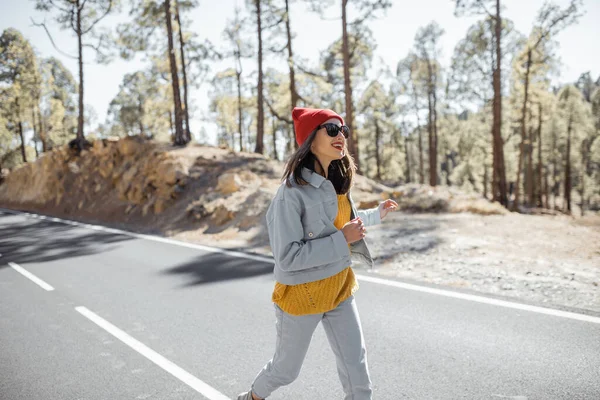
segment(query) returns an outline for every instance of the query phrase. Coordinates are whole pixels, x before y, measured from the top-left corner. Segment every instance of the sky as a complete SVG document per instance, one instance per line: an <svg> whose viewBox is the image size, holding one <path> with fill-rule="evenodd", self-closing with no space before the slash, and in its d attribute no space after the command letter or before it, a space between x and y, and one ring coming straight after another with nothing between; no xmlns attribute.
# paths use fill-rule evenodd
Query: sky
<svg viewBox="0 0 600 400"><path fill-rule="evenodd" d="M418 29L434 20L445 30L441 43L442 50L441 59L442 65L448 66L455 46L465 35L469 26L479 17L458 17L454 16L455 0L391 0L392 6L383 17L369 22L377 45L374 53L373 70L386 66L393 71L400 60L405 57L413 46L414 37ZM557 52L561 62L560 73L554 80L555 84L575 81L581 73L591 71L594 80L600 75L600 49L598 43L600 36L600 0L583 0L585 14L576 25L566 28L555 37L559 45ZM43 29L32 26L32 19L38 22L45 20L58 47L67 53L76 54L76 39L69 31L61 31L48 15L35 10L35 2L31 0L0 0L0 29L17 28L30 41L40 56L45 57L53 56L61 60L77 79L77 61L64 56L55 50ZM336 0L335 5L319 16L308 9L305 1L292 1L290 7L290 17L292 29L296 36L293 42L294 54L309 62L310 67L316 67L321 52L341 36L340 1ZM96 65L91 54L83 54L86 62L84 67L85 103L93 108L95 116L92 127L104 121L109 103L116 94L124 74L144 69L147 64L140 56L130 62L117 59L108 65ZM189 14L192 30L198 34L200 40L208 39L221 51L226 50L223 32L236 7L246 8L246 0L198 0L199 6ZM536 15L545 0L502 0L504 17L512 20L517 30L524 34L529 34ZM190 125L196 135L202 126L214 141L215 125L206 119L209 101L210 83L205 83L201 88L189 93L196 109ZM111 27L127 18L125 13L105 19L104 26ZM213 65L212 73L234 66L233 60L226 60ZM285 72L283 61L267 56L266 65L279 66ZM244 71L249 73L256 68L256 60L252 59L245 62ZM569 0L555 0L562 8L568 4ZM348 18L352 20L356 16L350 12ZM125 11L129 0L123 0Z"/></svg>

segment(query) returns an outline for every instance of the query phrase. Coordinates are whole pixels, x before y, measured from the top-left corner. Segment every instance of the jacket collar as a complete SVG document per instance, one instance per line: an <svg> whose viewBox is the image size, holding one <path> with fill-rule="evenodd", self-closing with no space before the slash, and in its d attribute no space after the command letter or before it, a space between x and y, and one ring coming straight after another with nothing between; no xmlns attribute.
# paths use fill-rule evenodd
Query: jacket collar
<svg viewBox="0 0 600 400"><path fill-rule="evenodd" d="M319 188L321 185L326 179L321 175L312 171L305 167L303 167L302 170L302 178L314 187Z"/></svg>

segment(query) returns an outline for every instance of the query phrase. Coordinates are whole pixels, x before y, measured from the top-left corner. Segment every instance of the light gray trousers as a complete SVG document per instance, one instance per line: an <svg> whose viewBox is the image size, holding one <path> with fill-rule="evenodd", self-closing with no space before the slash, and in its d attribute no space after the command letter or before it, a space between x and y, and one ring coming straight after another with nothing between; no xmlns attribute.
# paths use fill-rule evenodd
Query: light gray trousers
<svg viewBox="0 0 600 400"><path fill-rule="evenodd" d="M298 377L313 334L319 322L322 321L328 340L336 358L337 370L345 395L345 400L370 400L372 395L371 382L368 370L367 356L361 324L354 296L350 296L335 309L325 313L300 316L294 316L285 312L275 304L277 336L275 353L273 357L257 375L252 386L252 390L255 395L263 399L272 394L277 388L290 384Z"/></svg>

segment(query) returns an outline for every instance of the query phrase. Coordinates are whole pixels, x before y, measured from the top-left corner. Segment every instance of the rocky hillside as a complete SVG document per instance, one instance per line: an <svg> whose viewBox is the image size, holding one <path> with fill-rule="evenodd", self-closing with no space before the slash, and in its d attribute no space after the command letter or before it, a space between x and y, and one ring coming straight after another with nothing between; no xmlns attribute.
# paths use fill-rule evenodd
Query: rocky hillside
<svg viewBox="0 0 600 400"><path fill-rule="evenodd" d="M0 205L70 218L105 223L115 226L188 239L197 239L200 234L203 242L226 247L251 248L263 246L267 243L263 219L270 200L280 184L284 164L253 153L235 153L227 149L194 145L178 148L136 137L123 139L106 139L95 141L90 149L77 156L67 146L45 154L41 158L10 173L0 188ZM403 209L411 211L473 211L485 214L504 213L503 209L475 196L468 196L454 189L412 185L389 188L359 175L353 193L361 208L372 207L385 198L395 198Z"/></svg>
<svg viewBox="0 0 600 400"><path fill-rule="evenodd" d="M254 153L234 153L227 149L194 145L180 149L134 137L121 140L105 139L94 142L90 149L77 157L65 147L46 154L38 160L11 172L0 186L0 206L107 225L129 230L172 237L181 240L266 254L270 253L264 219L269 202L280 184L284 164ZM369 229L368 238L371 250L376 260L376 272L409 280L464 288L545 303L551 303L599 311L600 253L597 244L600 240L600 217L574 218L563 215L536 216L510 213L476 195L469 195L452 188L410 184L391 188L359 176L352 193L361 208L372 207L384 198L393 197L405 212L391 214L382 225Z"/></svg>

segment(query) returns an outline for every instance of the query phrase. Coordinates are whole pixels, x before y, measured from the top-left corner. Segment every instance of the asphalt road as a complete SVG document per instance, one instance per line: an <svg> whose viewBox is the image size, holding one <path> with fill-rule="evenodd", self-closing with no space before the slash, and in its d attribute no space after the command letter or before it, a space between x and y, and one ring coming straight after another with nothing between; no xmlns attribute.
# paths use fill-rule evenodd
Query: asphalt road
<svg viewBox="0 0 600 400"><path fill-rule="evenodd" d="M75 399L231 399L248 388L257 373L273 354L275 342L275 318L270 296L274 283L272 263L197 247L156 240L9 213L0 212L0 400ZM600 399L600 318L550 311L485 303L484 296L460 298L417 290L362 279L356 296L366 340L375 399L521 399ZM270 399L343 399L343 395L337 375L334 357L322 328L318 327L298 381L277 391Z"/></svg>

